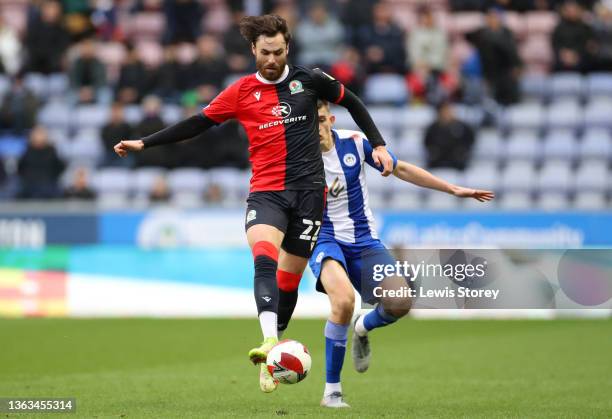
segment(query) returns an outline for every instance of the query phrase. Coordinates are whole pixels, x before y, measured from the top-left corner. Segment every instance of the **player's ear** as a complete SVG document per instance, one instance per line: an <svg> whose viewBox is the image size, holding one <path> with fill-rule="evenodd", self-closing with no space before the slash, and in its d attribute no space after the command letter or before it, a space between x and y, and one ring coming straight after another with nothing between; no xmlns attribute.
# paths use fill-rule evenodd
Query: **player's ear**
<svg viewBox="0 0 612 419"><path fill-rule="evenodd" d="M335 124L336 119L335 116L336 115L330 114L330 121L332 125Z"/></svg>
<svg viewBox="0 0 612 419"><path fill-rule="evenodd" d="M252 54L255 56L256 56L256 46L254 42L251 45Z"/></svg>

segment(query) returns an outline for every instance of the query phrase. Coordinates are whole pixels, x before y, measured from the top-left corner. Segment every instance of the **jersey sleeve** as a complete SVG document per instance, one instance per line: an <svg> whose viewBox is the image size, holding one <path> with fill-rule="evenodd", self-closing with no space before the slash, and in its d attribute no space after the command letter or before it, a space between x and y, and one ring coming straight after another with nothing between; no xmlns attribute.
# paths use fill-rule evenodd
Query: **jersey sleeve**
<svg viewBox="0 0 612 419"><path fill-rule="evenodd" d="M312 71L312 76L315 89L321 99L324 99L335 104L339 103L344 97L345 90L344 85L320 69L317 68Z"/></svg>
<svg viewBox="0 0 612 419"><path fill-rule="evenodd" d="M219 124L225 121L236 117L236 111L238 107L238 95L240 80L227 88L220 93L202 110L202 114L216 123Z"/></svg>
<svg viewBox="0 0 612 419"><path fill-rule="evenodd" d="M373 151L373 147L367 139L363 138L362 141L364 150L364 154L366 163L375 169L381 172L383 171L383 168L375 164L372 155ZM398 158L388 149L387 149L393 160L393 169L396 169Z"/></svg>

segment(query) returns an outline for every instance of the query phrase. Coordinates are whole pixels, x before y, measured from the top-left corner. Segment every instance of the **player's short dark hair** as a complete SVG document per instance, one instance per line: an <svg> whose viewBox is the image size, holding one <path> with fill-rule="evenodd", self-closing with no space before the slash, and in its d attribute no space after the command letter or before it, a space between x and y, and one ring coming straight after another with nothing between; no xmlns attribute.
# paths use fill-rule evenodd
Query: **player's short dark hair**
<svg viewBox="0 0 612 419"><path fill-rule="evenodd" d="M287 45L289 44L291 37L286 20L277 15L267 14L269 15L255 16L246 16L241 19L239 26L241 35L253 46L261 35L272 37L281 32Z"/></svg>
<svg viewBox="0 0 612 419"><path fill-rule="evenodd" d="M323 99L318 99L317 102L317 109L324 107L328 109L329 109L329 102Z"/></svg>

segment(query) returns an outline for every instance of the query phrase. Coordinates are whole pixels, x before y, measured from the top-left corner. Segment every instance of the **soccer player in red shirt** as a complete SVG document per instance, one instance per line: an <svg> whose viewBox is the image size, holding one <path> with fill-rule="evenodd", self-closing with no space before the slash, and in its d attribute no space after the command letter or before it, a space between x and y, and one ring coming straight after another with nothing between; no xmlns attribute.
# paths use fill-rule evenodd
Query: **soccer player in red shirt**
<svg viewBox="0 0 612 419"><path fill-rule="evenodd" d="M157 145L182 141L193 137L212 126L233 118L242 124L248 136L252 174L245 221L247 239L254 258L254 293L264 340L261 346L250 350L249 357L254 364L260 364L260 388L265 392L272 392L278 384L271 376L266 367L267 352L278 342L277 325L280 317L288 320L292 313L283 312L278 300L297 298L296 290L318 236L322 221L326 195L324 169L319 146L317 99L324 99L347 108L374 148L373 160L382 167L383 175L389 175L393 168L392 158L384 147L385 143L363 103L339 82L322 71L287 64L287 54L291 37L285 20L275 15L244 17L240 25L241 33L251 45L256 61L257 73L243 77L220 93L201 113L142 139L120 141L114 148L119 157ZM281 306L293 308L291 301L285 301Z"/></svg>

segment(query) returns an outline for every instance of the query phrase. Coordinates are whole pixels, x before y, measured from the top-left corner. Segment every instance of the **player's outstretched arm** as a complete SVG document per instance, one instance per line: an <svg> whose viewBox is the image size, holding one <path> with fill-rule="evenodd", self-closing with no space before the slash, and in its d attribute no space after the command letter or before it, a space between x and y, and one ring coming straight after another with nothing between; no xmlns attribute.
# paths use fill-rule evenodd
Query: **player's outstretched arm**
<svg viewBox="0 0 612 419"><path fill-rule="evenodd" d="M139 140L122 140L114 146L114 151L121 157L127 156L129 152L137 152L153 146L175 143L192 138L201 133L217 123L203 115L197 114L146 137Z"/></svg>
<svg viewBox="0 0 612 419"><path fill-rule="evenodd" d="M417 166L411 164L404 161L398 160L397 165L393 172L394 176L402 180L416 185L422 187L445 192L460 198L473 198L481 202L491 201L494 197L494 192L490 191L467 188L451 184L427 171Z"/></svg>

